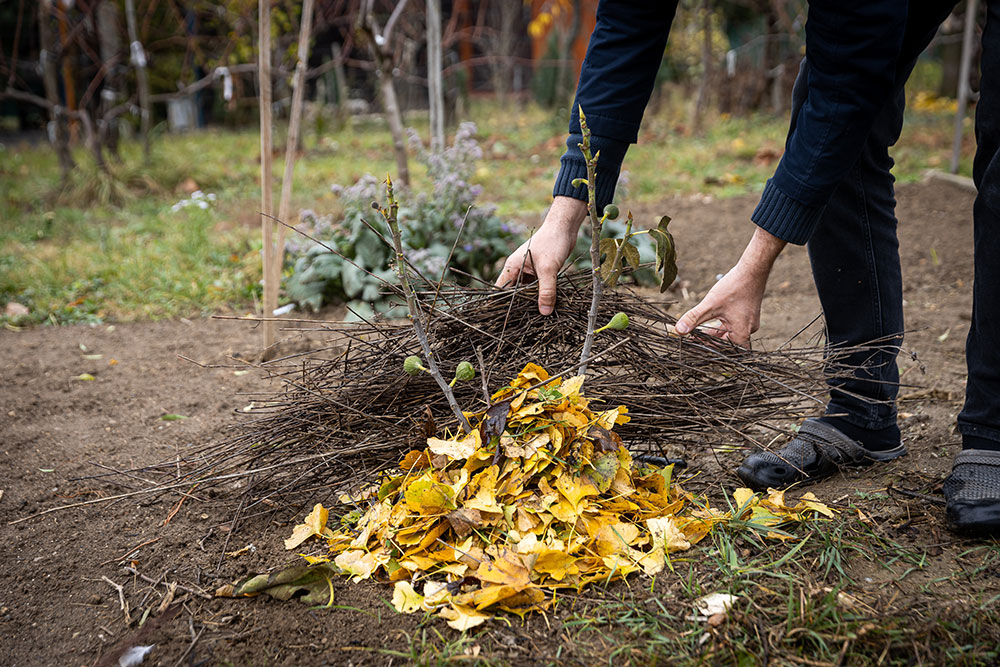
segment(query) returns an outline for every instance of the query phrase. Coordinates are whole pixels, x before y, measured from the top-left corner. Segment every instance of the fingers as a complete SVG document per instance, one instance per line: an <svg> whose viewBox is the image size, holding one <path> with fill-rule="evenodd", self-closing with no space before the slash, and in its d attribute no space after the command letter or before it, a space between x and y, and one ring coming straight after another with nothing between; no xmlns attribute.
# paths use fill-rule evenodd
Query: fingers
<svg viewBox="0 0 1000 667"><path fill-rule="evenodd" d="M540 271L538 277L539 288L538 303L539 314L548 315L552 313L554 309L556 298L556 290L557 276L556 272Z"/></svg>
<svg viewBox="0 0 1000 667"><path fill-rule="evenodd" d="M508 258L500 274L495 283L499 287L508 287L517 284L519 277L526 279L532 274L532 268L518 252Z"/></svg>
<svg viewBox="0 0 1000 667"><path fill-rule="evenodd" d="M675 330L682 335L688 334L701 324L713 318L713 310L707 305L705 299L684 314L677 322L675 326Z"/></svg>
<svg viewBox="0 0 1000 667"><path fill-rule="evenodd" d="M513 285L516 281L519 269L519 265L513 266L510 259L508 259L503 268L495 283L496 286L501 288Z"/></svg>
<svg viewBox="0 0 1000 667"><path fill-rule="evenodd" d="M725 340L742 347L749 347L750 335L754 329L749 323L733 322L707 298L680 317L675 327L676 332L681 335L687 335L696 328L716 318L721 318L719 325L704 329L704 332L712 336Z"/></svg>

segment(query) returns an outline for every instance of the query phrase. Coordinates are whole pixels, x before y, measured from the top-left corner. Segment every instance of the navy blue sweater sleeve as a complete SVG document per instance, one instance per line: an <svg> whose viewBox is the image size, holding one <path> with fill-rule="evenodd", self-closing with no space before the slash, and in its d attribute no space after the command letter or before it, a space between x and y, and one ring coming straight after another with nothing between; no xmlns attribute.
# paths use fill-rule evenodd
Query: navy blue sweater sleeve
<svg viewBox="0 0 1000 667"><path fill-rule="evenodd" d="M790 243L803 244L809 239L834 189L856 162L878 113L894 94L896 69L904 37L908 3L904 0L811 0L806 27L806 56L809 66L807 99L791 123L784 154L751 219L764 230Z"/></svg>
<svg viewBox="0 0 1000 667"><path fill-rule="evenodd" d="M570 123L567 150L561 159L560 169L553 191L554 196L566 196L587 200L586 187L572 187L572 180L586 177L586 165L578 145L582 140L577 109L583 107L592 133L592 149L600 152L597 170L597 202L599 210L612 201L622 162L629 144L636 142L642 115L651 94L677 4L676 0L663 1L635 0L601 0L598 5L595 29L590 39L579 82Z"/></svg>

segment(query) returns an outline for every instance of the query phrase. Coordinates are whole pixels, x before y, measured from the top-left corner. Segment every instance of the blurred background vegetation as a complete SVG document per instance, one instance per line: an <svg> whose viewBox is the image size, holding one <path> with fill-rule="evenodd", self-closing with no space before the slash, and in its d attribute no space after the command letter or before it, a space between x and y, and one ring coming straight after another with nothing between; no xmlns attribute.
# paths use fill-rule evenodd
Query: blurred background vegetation
<svg viewBox="0 0 1000 667"><path fill-rule="evenodd" d="M0 4L0 74L6 81L0 100L0 295L5 325L118 321L255 310L260 291L259 145L256 72L256 2L183 0L21 0ZM414 228L410 248L429 270L450 251L457 216L472 203L480 215L459 248L466 271L487 280L509 248L543 218L563 145L575 82L594 21L596 0L445 0L441 2L444 94L448 141L438 158L429 148L425 4L411 1L402 10L388 50L402 118L413 134L407 141L412 181L405 195ZM728 197L759 192L782 154L790 91L803 51L806 2L694 0L681 2L637 146L630 149L616 199L626 208L682 196ZM318 0L306 78L306 102L289 220L356 257L358 202L365 184L397 169L370 48L358 28L366 14L383 23L399 5L396 1ZM963 16L960 9L946 22L909 81L906 128L894 154L898 182L917 182L928 168L946 168L951 151ZM316 258L323 252L298 237L289 240L283 299L307 308L345 301L373 301L371 290ZM275 0L272 4L276 146L284 146L301 7L296 0ZM149 78L149 155L144 154L137 44ZM971 129L966 132L959 172L969 175L974 144ZM275 173L282 173L284 151L275 149ZM131 8L137 18L130 34L127 18Z"/></svg>

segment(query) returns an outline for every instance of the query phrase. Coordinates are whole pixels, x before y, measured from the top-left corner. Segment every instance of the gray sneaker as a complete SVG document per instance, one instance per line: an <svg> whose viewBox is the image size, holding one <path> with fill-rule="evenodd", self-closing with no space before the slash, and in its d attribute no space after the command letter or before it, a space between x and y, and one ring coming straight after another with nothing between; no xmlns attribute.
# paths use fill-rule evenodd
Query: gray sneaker
<svg viewBox="0 0 1000 667"><path fill-rule="evenodd" d="M962 451L955 457L951 474L945 480L942 488L946 503L946 519L956 531L972 533L1000 534L1000 451L969 449Z"/></svg>
<svg viewBox="0 0 1000 667"><path fill-rule="evenodd" d="M741 480L754 489L781 488L797 482L812 482L832 475L843 467L868 465L877 461L888 461L907 454L905 446L901 444L889 450L869 450L828 423L813 419L806 419L801 425L796 437L777 452L758 452L747 457L737 472Z"/></svg>

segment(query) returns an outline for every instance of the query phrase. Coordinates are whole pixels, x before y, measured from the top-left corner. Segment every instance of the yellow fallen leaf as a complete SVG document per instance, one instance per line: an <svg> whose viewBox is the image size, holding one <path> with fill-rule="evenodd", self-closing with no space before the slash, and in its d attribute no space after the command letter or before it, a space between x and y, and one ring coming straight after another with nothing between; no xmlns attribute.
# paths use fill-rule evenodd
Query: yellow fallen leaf
<svg viewBox="0 0 1000 667"><path fill-rule="evenodd" d="M750 502L755 496L754 492L748 488L738 488L733 493L733 497L735 504L737 510L748 507Z"/></svg>
<svg viewBox="0 0 1000 667"><path fill-rule="evenodd" d="M392 601L393 605L398 612L408 614L420 610L424 601L424 596L416 592L409 581L397 581L394 586Z"/></svg>
<svg viewBox="0 0 1000 667"><path fill-rule="evenodd" d="M370 578L375 569L380 565L389 561L388 555L384 554L381 558L370 552L364 552L356 550L350 550L338 555L334 560L335 564L346 573L353 575L352 580L355 583L364 579Z"/></svg>
<svg viewBox="0 0 1000 667"><path fill-rule="evenodd" d="M484 582L508 585L520 590L530 585L530 573L516 553L509 550L505 550L500 553L499 557L491 561L487 560L481 563L475 574L476 578Z"/></svg>
<svg viewBox="0 0 1000 667"><path fill-rule="evenodd" d="M404 492L404 496L407 507L413 511L425 515L434 515L443 513L455 508L452 490L449 486L435 481L429 473L410 483Z"/></svg>
<svg viewBox="0 0 1000 667"><path fill-rule="evenodd" d="M331 537L333 534L331 530L326 527L329 511L321 505L317 503L309 515L305 518L304 523L296 525L293 529L292 535L284 541L286 550L291 550L296 548L309 538L313 536L326 537Z"/></svg>
<svg viewBox="0 0 1000 667"><path fill-rule="evenodd" d="M598 494L599 490L590 479L581 475L579 476L565 472L558 476L555 482L556 489L579 511L581 501L584 497Z"/></svg>
<svg viewBox="0 0 1000 667"><path fill-rule="evenodd" d="M429 450L436 455L443 455L455 460L463 460L469 458L477 449L481 448L482 444L480 433L478 429L473 429L469 434L460 440L448 440L431 437L427 439L427 445Z"/></svg>
<svg viewBox="0 0 1000 667"><path fill-rule="evenodd" d="M443 608L438 615L447 620L448 626L459 631L466 631L481 624L492 617L492 615L478 611L474 608L462 605L453 604L448 607Z"/></svg>
<svg viewBox="0 0 1000 667"><path fill-rule="evenodd" d="M805 507L830 518L834 518L834 512L825 504L819 501L817 497L811 492L806 492L800 499L799 505L804 505Z"/></svg>
<svg viewBox="0 0 1000 667"><path fill-rule="evenodd" d="M527 458L532 456L542 447L550 443L551 437L548 432L543 432L535 435L524 442L520 443L517 440L511 439L506 444L501 437L501 442L505 455L510 458Z"/></svg>
<svg viewBox="0 0 1000 667"><path fill-rule="evenodd" d="M689 549L691 545L687 540L672 516L666 516L658 518L648 519L646 524L650 532L653 547L662 549L669 553L676 551L681 551Z"/></svg>

